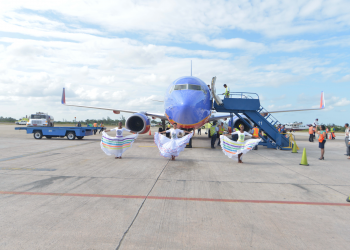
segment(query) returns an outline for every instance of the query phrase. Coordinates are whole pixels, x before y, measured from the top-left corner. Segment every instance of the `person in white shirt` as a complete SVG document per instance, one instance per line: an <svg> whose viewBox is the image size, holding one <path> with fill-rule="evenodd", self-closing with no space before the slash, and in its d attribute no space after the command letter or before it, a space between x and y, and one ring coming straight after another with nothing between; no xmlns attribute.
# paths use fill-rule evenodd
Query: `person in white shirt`
<svg viewBox="0 0 350 250"><path fill-rule="evenodd" d="M124 152L131 147L134 141L137 137L138 133L122 127L122 122L118 122L118 127L110 130L106 130L102 132L102 137L100 145L101 145L101 149L108 155L114 155L116 160L117 158L121 159ZM116 131L116 137L112 137L107 134L106 132L110 132L111 131ZM136 134L123 137L123 132L125 131L133 133L137 133Z"/></svg>
<svg viewBox="0 0 350 250"><path fill-rule="evenodd" d="M345 126L345 141L346 149L346 153L345 155L349 156L348 160L350 157L350 147L349 143L350 139L349 134L349 124L347 123L343 126Z"/></svg>
<svg viewBox="0 0 350 250"><path fill-rule="evenodd" d="M154 137L154 141L159 149L160 153L163 157L170 158L171 156L171 160L175 160L175 156L176 158L182 150L183 151L186 146L186 145L190 140L193 135L193 132L184 131L184 130L177 129L177 123L173 123L173 128L166 131L158 132L160 133L155 133ZM160 135L164 133L170 133L171 139L169 139L166 137L162 135ZM189 134L186 136L181 137L183 138L179 138L179 134Z"/></svg>
<svg viewBox="0 0 350 250"><path fill-rule="evenodd" d="M228 138L224 135L221 135L221 139L222 141L221 146L224 153L226 155L230 158L237 159L239 164L240 163L244 163L242 161L242 156L254 148L261 140L262 139L250 139L245 141L245 136L253 136L247 132L244 131L244 125L240 125L240 131L236 131L230 134L236 134L238 135L238 139L237 141L233 141Z"/></svg>

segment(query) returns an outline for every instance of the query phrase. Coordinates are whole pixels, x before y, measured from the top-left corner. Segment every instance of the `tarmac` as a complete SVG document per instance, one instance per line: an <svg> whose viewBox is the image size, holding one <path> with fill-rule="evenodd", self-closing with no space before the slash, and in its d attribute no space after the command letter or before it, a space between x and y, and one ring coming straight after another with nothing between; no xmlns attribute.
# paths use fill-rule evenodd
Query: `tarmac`
<svg viewBox="0 0 350 250"><path fill-rule="evenodd" d="M250 152L243 157L244 164L238 164L224 155L219 147L211 149L209 140L202 129L202 136L194 135L193 148L184 150L175 161L163 158L153 142L153 135L157 128L152 128L152 136L145 134L138 137L132 148L125 152L121 160L104 154L100 148L101 135L90 136L83 139L71 141L61 138L36 140L24 131L15 131L13 125L0 125L0 249L236 249L350 249L350 203L345 200L350 194L350 162L345 155L344 134L337 134L337 140L327 140L324 161L318 160L320 153L317 142L309 143L307 133L295 133L297 144L300 148L299 153L269 149L259 145L259 150ZM299 165L305 147L309 166Z"/></svg>

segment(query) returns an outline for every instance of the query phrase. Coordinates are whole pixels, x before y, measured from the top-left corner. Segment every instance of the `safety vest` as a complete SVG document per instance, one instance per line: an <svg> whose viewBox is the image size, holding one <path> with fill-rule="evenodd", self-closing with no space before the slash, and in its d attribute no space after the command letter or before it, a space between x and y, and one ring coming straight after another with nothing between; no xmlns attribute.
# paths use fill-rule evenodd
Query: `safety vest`
<svg viewBox="0 0 350 250"><path fill-rule="evenodd" d="M278 132L281 132L281 128L282 127L278 128Z"/></svg>
<svg viewBox="0 0 350 250"><path fill-rule="evenodd" d="M171 127L169 123L167 126L169 129Z"/></svg>
<svg viewBox="0 0 350 250"><path fill-rule="evenodd" d="M221 136L224 132L224 127L221 126L219 129L219 133Z"/></svg>
<svg viewBox="0 0 350 250"><path fill-rule="evenodd" d="M215 134L216 134L216 127L218 126L214 125L216 126L212 126L210 129L210 134L211 136Z"/></svg>
<svg viewBox="0 0 350 250"><path fill-rule="evenodd" d="M329 131L328 127L326 130L326 133L330 132Z"/></svg>
<svg viewBox="0 0 350 250"><path fill-rule="evenodd" d="M229 98L227 97L229 97L229 93L230 91L228 87L226 87L225 90L225 97Z"/></svg>
<svg viewBox="0 0 350 250"><path fill-rule="evenodd" d="M333 133L334 132L334 128L331 128L331 132Z"/></svg>
<svg viewBox="0 0 350 250"><path fill-rule="evenodd" d="M311 125L309 128L309 134L313 134L313 127Z"/></svg>
<svg viewBox="0 0 350 250"><path fill-rule="evenodd" d="M239 129L237 128L235 128L235 131L239 131Z"/></svg>
<svg viewBox="0 0 350 250"><path fill-rule="evenodd" d="M253 137L257 137L255 138L259 137L259 129L257 128L253 128L254 133L253 131Z"/></svg>
<svg viewBox="0 0 350 250"><path fill-rule="evenodd" d="M97 123L94 123L93 126L96 127L97 127Z"/></svg>

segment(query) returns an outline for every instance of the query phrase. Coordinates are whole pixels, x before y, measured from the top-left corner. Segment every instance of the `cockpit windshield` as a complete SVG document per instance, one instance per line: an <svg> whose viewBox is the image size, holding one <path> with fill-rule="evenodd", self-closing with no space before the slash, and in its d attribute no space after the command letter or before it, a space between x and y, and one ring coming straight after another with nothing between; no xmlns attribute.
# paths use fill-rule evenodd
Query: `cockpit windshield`
<svg viewBox="0 0 350 250"><path fill-rule="evenodd" d="M187 84L180 84L178 85L174 85L172 89L171 87L170 93L175 90L196 90L203 91L204 95L206 92L202 87L201 85Z"/></svg>

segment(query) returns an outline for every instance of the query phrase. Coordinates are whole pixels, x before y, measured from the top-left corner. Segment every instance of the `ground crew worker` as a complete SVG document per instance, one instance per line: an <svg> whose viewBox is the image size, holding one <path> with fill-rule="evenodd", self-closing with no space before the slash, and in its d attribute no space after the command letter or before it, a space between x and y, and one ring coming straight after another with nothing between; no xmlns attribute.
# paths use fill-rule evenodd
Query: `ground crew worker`
<svg viewBox="0 0 350 250"><path fill-rule="evenodd" d="M224 128L224 124L222 121L220 126L219 124L218 137L219 140L218 141L218 147L220 144L220 136L224 134L225 129Z"/></svg>
<svg viewBox="0 0 350 250"><path fill-rule="evenodd" d="M96 121L93 125L93 127L97 127L97 123ZM94 135L96 135L97 131L97 129L94 129Z"/></svg>
<svg viewBox="0 0 350 250"><path fill-rule="evenodd" d="M207 123L206 126L206 134L208 134L208 137L211 138L210 129L212 125L210 124L212 123Z"/></svg>
<svg viewBox="0 0 350 250"><path fill-rule="evenodd" d="M330 130L331 134L331 138L332 140L335 139L335 133L334 135L335 130L334 125L332 125Z"/></svg>
<svg viewBox="0 0 350 250"><path fill-rule="evenodd" d="M328 136L329 130L327 126L326 128L326 138L329 139Z"/></svg>
<svg viewBox="0 0 350 250"><path fill-rule="evenodd" d="M200 135L201 135L201 127L199 127L197 131L197 134Z"/></svg>
<svg viewBox="0 0 350 250"><path fill-rule="evenodd" d="M264 139L267 140L267 134L262 130L261 129L261 133Z"/></svg>
<svg viewBox="0 0 350 250"><path fill-rule="evenodd" d="M314 128L315 127L311 126L309 128L309 142L314 142L313 139Z"/></svg>
<svg viewBox="0 0 350 250"><path fill-rule="evenodd" d="M215 120L212 127L211 125L209 132L210 130L211 140L211 148L215 148L215 144L217 136L218 129L217 124L217 123Z"/></svg>
<svg viewBox="0 0 350 250"><path fill-rule="evenodd" d="M225 89L224 97L226 98L229 98L230 94L230 90L226 84L223 85Z"/></svg>
<svg viewBox="0 0 350 250"><path fill-rule="evenodd" d="M251 132L252 134L252 138L254 138L258 139L259 137L259 128L257 126L256 124L254 128L253 127ZM258 150L258 145L256 145L253 150Z"/></svg>

